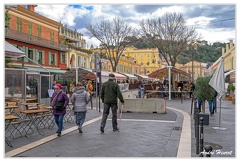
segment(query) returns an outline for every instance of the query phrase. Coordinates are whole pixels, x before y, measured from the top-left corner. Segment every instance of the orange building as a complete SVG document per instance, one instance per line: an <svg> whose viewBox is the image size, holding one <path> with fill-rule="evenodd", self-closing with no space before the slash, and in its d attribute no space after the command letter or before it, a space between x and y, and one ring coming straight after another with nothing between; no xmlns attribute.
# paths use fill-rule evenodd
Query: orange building
<svg viewBox="0 0 240 162"><path fill-rule="evenodd" d="M60 23L55 21L38 14L33 9L38 5L17 5L16 8L6 8L7 12L10 19L5 23L10 25L5 25L5 40L24 52L29 59L25 59L24 62L25 66L30 68L32 67L36 67L36 64L29 60L30 59L53 72L57 70L61 71L61 69L67 69L67 63L66 52L68 51L67 46L59 43L59 28L63 25ZM21 63L17 58L13 63L14 66L21 66Z"/></svg>

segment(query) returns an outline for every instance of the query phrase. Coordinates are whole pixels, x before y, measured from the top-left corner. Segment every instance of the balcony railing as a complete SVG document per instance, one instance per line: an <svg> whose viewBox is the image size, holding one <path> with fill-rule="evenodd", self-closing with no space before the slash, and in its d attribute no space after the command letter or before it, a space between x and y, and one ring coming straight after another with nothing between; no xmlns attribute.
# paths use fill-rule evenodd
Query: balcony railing
<svg viewBox="0 0 240 162"><path fill-rule="evenodd" d="M9 29L5 29L5 38L13 39L16 40L27 43L40 46L57 50L62 51L68 51L68 47L69 46L58 43L47 40L39 37L33 36L14 30Z"/></svg>

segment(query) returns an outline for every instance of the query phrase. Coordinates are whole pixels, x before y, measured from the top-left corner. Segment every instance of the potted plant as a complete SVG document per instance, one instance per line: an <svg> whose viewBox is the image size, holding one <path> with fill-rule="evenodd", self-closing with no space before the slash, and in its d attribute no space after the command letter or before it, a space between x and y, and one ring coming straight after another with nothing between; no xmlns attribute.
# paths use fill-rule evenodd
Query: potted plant
<svg viewBox="0 0 240 162"><path fill-rule="evenodd" d="M202 100L202 110L200 114L199 115L203 117L204 117L204 121L205 125L208 125L209 123L209 114L205 114L205 102L206 100L210 100L214 97L215 93L214 87L213 89L209 84L210 78L211 77L199 77L196 81L195 85L195 89L193 93L196 97Z"/></svg>

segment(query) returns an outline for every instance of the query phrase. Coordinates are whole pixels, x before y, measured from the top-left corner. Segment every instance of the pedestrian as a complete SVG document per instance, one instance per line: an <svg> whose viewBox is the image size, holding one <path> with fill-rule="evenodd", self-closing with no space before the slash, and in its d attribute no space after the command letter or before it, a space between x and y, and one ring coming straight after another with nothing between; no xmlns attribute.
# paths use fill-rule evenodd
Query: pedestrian
<svg viewBox="0 0 240 162"><path fill-rule="evenodd" d="M58 127L57 132L56 132L59 137L61 136L61 134L63 126L63 120L64 116L66 113L66 106L68 105L69 101L69 99L67 95L63 90L62 92L62 85L60 84L55 84L54 88L55 90L51 98L51 104L53 108L53 113L55 121Z"/></svg>
<svg viewBox="0 0 240 162"><path fill-rule="evenodd" d="M106 121L108 117L110 108L111 108L112 114L112 125L113 131L118 131L117 114L118 104L118 97L122 104L124 104L124 100L122 94L118 85L114 80L115 79L115 75L111 73L109 75L109 80L103 83L100 96L101 96L102 102L104 103L104 107L100 129L101 132L104 133L104 129L106 124Z"/></svg>
<svg viewBox="0 0 240 162"><path fill-rule="evenodd" d="M75 86L73 81L70 82L70 87L69 92L71 98L73 91L73 90Z"/></svg>
<svg viewBox="0 0 240 162"><path fill-rule="evenodd" d="M55 84L57 84L57 82L55 80L52 85L52 89L54 89Z"/></svg>
<svg viewBox="0 0 240 162"><path fill-rule="evenodd" d="M213 115L215 110L216 110L216 101L217 103L216 98L218 94L216 90L215 93L212 99L210 100L208 100L209 110L210 115L212 116Z"/></svg>
<svg viewBox="0 0 240 162"><path fill-rule="evenodd" d="M85 120L86 116L87 109L86 106L89 102L90 99L89 96L88 92L85 91L85 88L81 82L78 82L70 99L74 107L74 112L76 121L76 125L78 126L79 133L83 133L82 128L82 126Z"/></svg>
<svg viewBox="0 0 240 162"><path fill-rule="evenodd" d="M91 79L90 81L89 79L86 85L86 91L89 93L91 105L91 109L93 109L92 97L93 93L92 95L93 87Z"/></svg>
<svg viewBox="0 0 240 162"><path fill-rule="evenodd" d="M202 102L203 101L199 98L197 98L198 106L199 112L201 112Z"/></svg>

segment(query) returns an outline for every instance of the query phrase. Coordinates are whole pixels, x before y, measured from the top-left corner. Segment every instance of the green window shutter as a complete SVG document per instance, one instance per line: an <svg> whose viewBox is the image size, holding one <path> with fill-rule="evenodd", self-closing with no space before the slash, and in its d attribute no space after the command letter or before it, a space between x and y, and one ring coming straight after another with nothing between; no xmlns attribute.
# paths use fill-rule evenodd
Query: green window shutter
<svg viewBox="0 0 240 162"><path fill-rule="evenodd" d="M48 53L49 63L48 61L49 65L51 65L51 60L52 62L51 57L51 52Z"/></svg>
<svg viewBox="0 0 240 162"><path fill-rule="evenodd" d="M44 55L45 57L44 51L42 51L42 64L46 63L45 62Z"/></svg>
<svg viewBox="0 0 240 162"><path fill-rule="evenodd" d="M62 53L60 53L60 63L62 63Z"/></svg>
<svg viewBox="0 0 240 162"><path fill-rule="evenodd" d="M54 65L57 65L57 54L55 52L54 55L55 60Z"/></svg>
<svg viewBox="0 0 240 162"><path fill-rule="evenodd" d="M25 54L28 58L28 47L25 47ZM24 62L28 62L28 60L25 56L24 58Z"/></svg>
<svg viewBox="0 0 240 162"><path fill-rule="evenodd" d="M38 63L37 58L36 60L36 56L37 52L36 54L36 49L33 49L33 56L32 60L33 60Z"/></svg>
<svg viewBox="0 0 240 162"><path fill-rule="evenodd" d="M39 63L39 60L38 62L39 58L39 52L36 48L35 57L35 62Z"/></svg>

